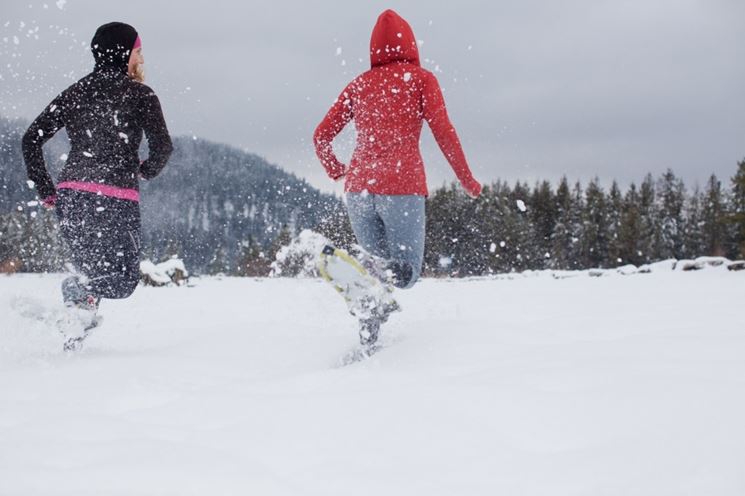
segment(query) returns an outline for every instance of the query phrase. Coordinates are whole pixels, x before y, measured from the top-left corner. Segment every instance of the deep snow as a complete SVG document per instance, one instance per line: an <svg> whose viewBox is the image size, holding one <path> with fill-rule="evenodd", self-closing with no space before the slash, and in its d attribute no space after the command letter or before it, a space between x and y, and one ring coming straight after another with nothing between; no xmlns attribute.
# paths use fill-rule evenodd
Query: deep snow
<svg viewBox="0 0 745 496"><path fill-rule="evenodd" d="M426 280L398 297L404 309L383 328L387 347L366 361L340 368L336 364L356 343L354 324L341 298L323 282L310 279L199 279L191 287L139 288L130 300L103 302L104 322L78 355L61 353L62 339L45 323L20 314L41 301L57 302L60 276L2 276L0 287L0 495L10 495L455 495L745 495L745 275L720 268L687 273L669 271L624 276L553 278L547 273L511 279L442 281Z"/></svg>

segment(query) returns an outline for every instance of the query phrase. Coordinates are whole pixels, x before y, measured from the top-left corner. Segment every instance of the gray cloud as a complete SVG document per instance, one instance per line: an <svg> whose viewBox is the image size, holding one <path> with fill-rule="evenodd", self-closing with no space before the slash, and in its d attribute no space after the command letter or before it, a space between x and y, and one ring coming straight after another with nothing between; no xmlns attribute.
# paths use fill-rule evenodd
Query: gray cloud
<svg viewBox="0 0 745 496"><path fill-rule="evenodd" d="M607 182L614 178L626 183L671 167L690 182L704 182L710 172L727 179L745 153L745 98L745 35L739 23L745 16L743 3L735 0L552 1L459 2L440 5L423 1L362 2L246 2L222 0L173 4L136 0L111 5L91 0L68 0L61 10L52 0L4 4L0 27L0 113L32 119L55 94L91 69L92 62L86 46L97 25L119 19L135 25L143 37L148 81L160 95L173 134L193 134L256 152L327 190L340 191L340 186L329 184L315 158L309 137L330 103L349 80L369 67L367 53L370 31L378 13L391 6L409 20L421 41L425 67L436 72L475 174L484 181L500 178L525 180L598 177ZM431 187L454 178L426 128L422 144ZM341 156L351 153L353 134L349 129L338 141Z"/></svg>

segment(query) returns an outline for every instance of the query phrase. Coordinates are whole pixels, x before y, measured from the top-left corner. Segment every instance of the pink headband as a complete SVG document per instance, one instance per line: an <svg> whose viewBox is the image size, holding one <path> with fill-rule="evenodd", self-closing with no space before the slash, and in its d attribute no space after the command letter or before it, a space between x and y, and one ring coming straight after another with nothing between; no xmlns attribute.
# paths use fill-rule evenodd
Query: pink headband
<svg viewBox="0 0 745 496"><path fill-rule="evenodd" d="M133 47L132 50L135 50L141 47L142 45L141 38L138 36L136 39Z"/></svg>

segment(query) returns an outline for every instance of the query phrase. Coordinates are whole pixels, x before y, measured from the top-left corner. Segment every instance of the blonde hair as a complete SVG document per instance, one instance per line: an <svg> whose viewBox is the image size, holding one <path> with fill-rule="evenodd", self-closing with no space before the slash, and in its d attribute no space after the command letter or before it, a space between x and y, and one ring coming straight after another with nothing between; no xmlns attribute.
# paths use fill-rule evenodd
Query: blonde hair
<svg viewBox="0 0 745 496"><path fill-rule="evenodd" d="M129 73L129 76L134 80L141 83L145 83L145 73L143 64L137 64L132 72Z"/></svg>

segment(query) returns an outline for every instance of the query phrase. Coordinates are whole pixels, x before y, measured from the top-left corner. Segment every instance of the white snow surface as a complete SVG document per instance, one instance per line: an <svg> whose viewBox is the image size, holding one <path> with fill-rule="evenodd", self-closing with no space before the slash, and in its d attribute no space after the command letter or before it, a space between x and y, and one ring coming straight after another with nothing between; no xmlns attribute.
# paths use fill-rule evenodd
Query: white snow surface
<svg viewBox="0 0 745 496"><path fill-rule="evenodd" d="M32 318L43 309L56 308L62 275L0 276L0 494L5 495L552 495L745 495L745 318L742 308L745 273L717 267L691 272L666 270L626 276L554 278L551 273L534 273L529 277L464 280L426 280L396 295L403 308L383 327L384 348L367 360L340 368L337 363L357 342L355 324L339 294L317 279L197 279L189 287L139 288L130 299L102 302L103 322L79 354L63 354L61 337L46 322Z"/></svg>

